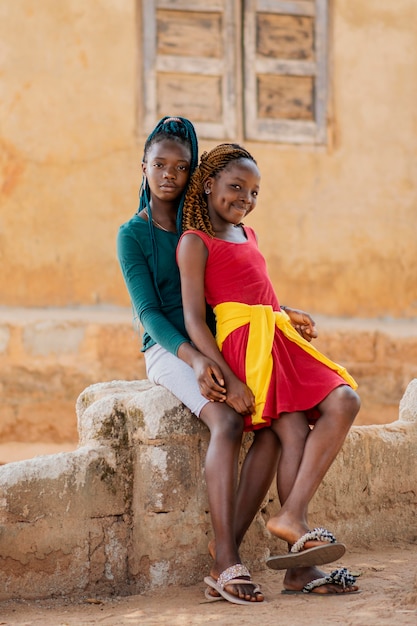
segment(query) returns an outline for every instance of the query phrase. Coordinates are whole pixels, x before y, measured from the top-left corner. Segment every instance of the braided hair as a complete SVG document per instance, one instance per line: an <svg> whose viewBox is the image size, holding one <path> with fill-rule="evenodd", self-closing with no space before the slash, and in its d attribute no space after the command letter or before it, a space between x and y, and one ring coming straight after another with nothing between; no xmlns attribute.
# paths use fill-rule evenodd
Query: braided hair
<svg viewBox="0 0 417 626"><path fill-rule="evenodd" d="M207 199L204 190L204 183L210 177L214 178L232 163L242 159L248 159L257 164L252 155L244 148L238 144L230 143L223 143L208 152L204 152L201 156L200 163L194 172L189 183L183 208L182 230L200 230L213 237L215 234L209 216Z"/></svg>
<svg viewBox="0 0 417 626"><path fill-rule="evenodd" d="M192 174L197 166L198 162L198 142L196 132L192 123L186 118L165 116L158 123L145 141L144 152L142 161L146 162L150 148L155 144L167 139L175 141L190 148L191 157L190 164L190 174ZM149 184L144 176L140 189L139 196L139 205L137 214L146 209L148 216L148 220L149 236L151 241L152 250L153 277L155 290L162 304L163 302L157 282L157 265L158 251L155 236L155 231L152 216L150 201L151 197ZM177 226L177 233L181 233L182 213L186 189L182 193L179 203L176 220Z"/></svg>

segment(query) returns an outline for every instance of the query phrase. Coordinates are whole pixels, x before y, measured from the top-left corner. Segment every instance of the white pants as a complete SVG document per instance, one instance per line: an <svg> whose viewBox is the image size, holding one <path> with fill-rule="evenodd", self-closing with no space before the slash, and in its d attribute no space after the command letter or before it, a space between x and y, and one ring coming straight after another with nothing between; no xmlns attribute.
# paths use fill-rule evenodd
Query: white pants
<svg viewBox="0 0 417 626"><path fill-rule="evenodd" d="M199 416L203 407L210 401L201 395L194 371L189 365L157 344L156 344L144 352L147 377L152 383L163 386L171 392L193 413L197 416Z"/></svg>

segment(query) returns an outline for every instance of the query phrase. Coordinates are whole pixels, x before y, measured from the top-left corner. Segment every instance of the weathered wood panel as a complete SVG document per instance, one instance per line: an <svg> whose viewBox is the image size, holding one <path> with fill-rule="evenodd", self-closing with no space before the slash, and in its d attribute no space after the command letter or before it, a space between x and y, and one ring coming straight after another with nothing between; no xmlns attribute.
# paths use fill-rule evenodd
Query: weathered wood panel
<svg viewBox="0 0 417 626"><path fill-rule="evenodd" d="M281 14L306 15L314 15L316 11L316 4L317 0L256 0L257 10L261 12L272 12Z"/></svg>
<svg viewBox="0 0 417 626"><path fill-rule="evenodd" d="M258 115L260 119L266 119L314 120L314 81L313 77L305 76L283 76L259 75L257 79L258 91Z"/></svg>
<svg viewBox="0 0 417 626"><path fill-rule="evenodd" d="M144 58L143 97L146 130L151 128L159 116L173 111L193 119L201 137L220 139L237 138L316 143L324 141L326 136L327 52L327 0L149 0L142 2L143 20L143 54Z"/></svg>
<svg viewBox="0 0 417 626"><path fill-rule="evenodd" d="M196 57L208 57L219 58L223 57L222 20L222 14L214 12L192 11L179 11L157 10L157 54L164 55L172 55Z"/></svg>
<svg viewBox="0 0 417 626"><path fill-rule="evenodd" d="M244 0L244 69L245 135L248 139L302 143L322 143L326 138L327 56L327 0Z"/></svg>
<svg viewBox="0 0 417 626"><path fill-rule="evenodd" d="M174 111L176 115L182 115L196 122L211 122L215 123L222 119L223 115L222 104L222 78L217 76L204 76L176 73L178 74L160 74L157 79L157 96L158 118L170 112Z"/></svg>
<svg viewBox="0 0 417 626"><path fill-rule="evenodd" d="M314 19L306 16L281 15L277 14L258 13L256 21L257 54L262 56L282 59L301 60L314 60Z"/></svg>
<svg viewBox="0 0 417 626"><path fill-rule="evenodd" d="M150 130L160 115L168 114L183 115L192 119L200 136L209 138L224 139L236 137L238 108L242 104L239 92L240 78L237 74L237 50L240 43L240 4L238 0L142 0L143 87L144 123L145 130Z"/></svg>
<svg viewBox="0 0 417 626"><path fill-rule="evenodd" d="M223 11L225 3L228 3L232 0L141 0L149 4L155 4L156 7L162 9L171 9L189 11L197 10L214 11ZM315 0L306 0L310 2Z"/></svg>

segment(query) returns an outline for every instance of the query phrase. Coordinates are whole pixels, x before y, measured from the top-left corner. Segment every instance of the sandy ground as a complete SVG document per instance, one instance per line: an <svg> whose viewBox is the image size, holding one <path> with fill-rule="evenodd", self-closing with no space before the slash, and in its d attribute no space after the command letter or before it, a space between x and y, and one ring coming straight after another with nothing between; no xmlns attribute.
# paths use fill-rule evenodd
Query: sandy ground
<svg viewBox="0 0 417 626"><path fill-rule="evenodd" d="M68 599L56 599L33 601L9 601L0 603L0 625L15 626L87 626L91 625L118 626L136 625L145 626L204 626L208 625L229 626L277 625L288 626L314 625L323 626L342 624L346 626L417 625L417 544L403 544L384 548L378 551L351 552L343 557L343 564L353 572L360 573L358 581L362 590L361 594L323 597L309 595L281 596L283 573L269 570L258 573L255 578L261 585L267 601L253 606L239 606L224 602L209 603L204 600L204 583L185 588L172 587L152 593L127 597Z"/></svg>

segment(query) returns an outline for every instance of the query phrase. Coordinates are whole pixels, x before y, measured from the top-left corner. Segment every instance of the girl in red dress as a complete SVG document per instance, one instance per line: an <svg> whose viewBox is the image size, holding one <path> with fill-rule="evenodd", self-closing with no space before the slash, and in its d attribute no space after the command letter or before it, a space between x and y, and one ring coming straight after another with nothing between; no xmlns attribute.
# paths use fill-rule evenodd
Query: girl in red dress
<svg viewBox="0 0 417 626"><path fill-rule="evenodd" d="M226 402L244 417L246 431L270 427L280 439L282 448L277 473L278 492L282 506L279 514L269 520L267 527L275 535L286 541L291 548L288 555L269 559L268 565L275 569L288 569L284 583L288 591L300 591L300 568L305 569L305 578L311 585L311 566L340 558L345 549L329 532L321 528L310 531L308 524L308 505L343 443L360 405L355 382L345 369L320 353L295 330L288 316L280 305L268 275L265 260L258 249L255 232L240 222L255 207L259 190L260 176L256 162L246 150L235 144L222 144L201 157L201 162L191 179L184 206L183 233L178 248L177 257L181 275L183 305L187 332L198 350L217 363L222 373L222 379L218 381L226 390ZM215 311L217 334L215 339L206 324L206 301ZM327 582L302 591L327 592L338 585ZM340 585L350 591L357 590L349 578Z"/></svg>

